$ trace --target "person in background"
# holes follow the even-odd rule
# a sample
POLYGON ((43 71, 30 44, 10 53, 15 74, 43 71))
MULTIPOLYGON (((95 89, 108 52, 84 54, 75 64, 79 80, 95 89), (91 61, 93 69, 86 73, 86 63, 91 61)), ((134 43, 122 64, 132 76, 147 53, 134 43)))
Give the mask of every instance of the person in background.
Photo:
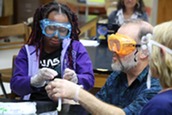
POLYGON ((17 56, 15 62, 15 66, 14 73, 11 79, 10 84, 11 90, 15 93, 20 96, 25 100, 50 100, 45 90, 45 87, 47 83, 55 78, 60 78, 66 79, 79 85, 82 85, 85 90, 90 90, 94 85, 94 77, 93 72, 92 63, 88 54, 84 46, 79 41, 79 37, 80 31, 78 25, 78 19, 75 13, 70 10, 66 5, 60 3, 54 2, 50 2, 47 4, 43 5, 38 8, 35 13, 32 27, 32 31, 29 38, 28 43, 22 47, 17 56))
POLYGON ((148 62, 149 60, 147 52, 142 50, 141 46, 141 38, 152 32, 153 27, 147 22, 143 21, 139 19, 130 20, 123 24, 119 29, 117 33, 109 36, 108 40, 108 44, 109 48, 113 53, 113 59, 112 68, 114 71, 108 78, 105 84, 101 89, 96 95, 95 97, 84 90, 77 85, 71 83, 65 80, 56 79, 52 81, 46 86, 46 90, 50 98, 56 101, 58 97, 68 98, 69 99, 73 99, 77 101, 91 113, 93 114, 106 115, 133 115, 138 115, 145 104, 154 96, 161 90, 161 87, 158 79, 151 78, 151 86, 147 85, 148 70, 149 70, 148 62))
POLYGON ((148 17, 146 12, 145 10, 145 6, 143 0, 118 0, 117 6, 117 10, 116 11, 112 11, 108 17, 108 27, 110 28, 114 28, 110 26, 117 25, 121 26, 124 22, 125 20, 132 19, 139 19, 137 18, 144 20, 144 21, 148 21, 148 17))
POLYGON ((171 63, 172 57, 172 31, 171 33, 172 27, 172 21, 167 21, 169 22, 165 22, 154 27, 152 39, 148 42, 151 44, 150 47, 150 68, 154 77, 159 78, 161 86, 162 86, 162 90, 145 105, 141 113, 141 115, 172 115, 172 61, 171 63))

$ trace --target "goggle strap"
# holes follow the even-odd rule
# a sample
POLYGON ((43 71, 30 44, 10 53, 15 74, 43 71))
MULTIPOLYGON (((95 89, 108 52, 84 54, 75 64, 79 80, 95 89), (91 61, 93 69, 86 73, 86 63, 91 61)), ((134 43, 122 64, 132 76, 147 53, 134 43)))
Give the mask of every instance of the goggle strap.
POLYGON ((172 54, 172 50, 169 48, 155 41, 151 40, 148 42, 163 49, 169 53, 170 54, 172 54))
POLYGON ((135 47, 141 47, 141 45, 140 44, 136 44, 135 47))
POLYGON ((138 49, 135 50, 137 51, 133 54, 136 55, 138 53, 138 49))

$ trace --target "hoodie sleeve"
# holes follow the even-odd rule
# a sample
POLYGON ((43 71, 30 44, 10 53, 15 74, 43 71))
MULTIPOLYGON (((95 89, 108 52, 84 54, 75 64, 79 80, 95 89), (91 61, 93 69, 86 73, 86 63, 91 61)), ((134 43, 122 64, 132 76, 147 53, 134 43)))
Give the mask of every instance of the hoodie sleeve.
POLYGON ((78 43, 79 44, 74 46, 75 49, 73 50, 76 50, 76 68, 75 72, 77 73, 78 80, 78 84, 83 85, 84 89, 89 90, 92 88, 93 88, 95 80, 94 81, 94 76, 92 63, 88 53, 86 49, 82 44, 83 43, 78 42, 78 43))
POLYGON ((13 92, 20 96, 23 96, 28 94, 31 93, 30 78, 30 76, 28 76, 28 66, 27 53, 25 47, 22 47, 17 56, 14 63, 15 67, 13 69, 13 73, 10 83, 10 87, 13 92))

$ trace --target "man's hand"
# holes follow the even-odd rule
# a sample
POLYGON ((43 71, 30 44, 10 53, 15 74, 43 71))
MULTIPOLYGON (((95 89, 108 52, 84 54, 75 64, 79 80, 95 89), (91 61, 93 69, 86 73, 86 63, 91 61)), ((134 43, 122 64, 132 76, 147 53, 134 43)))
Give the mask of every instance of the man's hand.
POLYGON ((57 101, 59 97, 65 98, 68 99, 72 99, 77 100, 80 87, 80 86, 74 83, 64 79, 59 79, 57 78, 52 81, 48 83, 48 84, 45 88, 48 95, 50 99, 55 100, 53 101, 57 101))

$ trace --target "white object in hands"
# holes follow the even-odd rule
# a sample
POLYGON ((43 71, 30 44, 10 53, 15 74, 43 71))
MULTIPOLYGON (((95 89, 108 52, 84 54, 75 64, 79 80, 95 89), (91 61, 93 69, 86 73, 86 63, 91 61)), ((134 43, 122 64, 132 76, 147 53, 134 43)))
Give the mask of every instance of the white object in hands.
POLYGON ((66 68, 64 72, 63 78, 72 82, 77 83, 78 83, 78 80, 77 75, 74 70, 72 70, 68 68, 66 68))
POLYGON ((58 105, 57 110, 60 111, 61 111, 62 105, 62 101, 61 97, 59 98, 58 99, 58 105))
MULTIPOLYGON (((80 88, 84 88, 83 87, 82 85, 77 85, 77 88, 75 93, 74 100, 76 102, 78 102, 79 98, 78 100, 79 96, 78 97, 79 93, 80 88)), ((58 99, 58 105, 57 110, 60 111, 61 111, 62 105, 62 100, 60 96, 58 99)))
POLYGON ((32 77, 31 78, 31 85, 35 87, 41 87, 45 85, 46 83, 46 81, 52 80, 54 77, 58 75, 58 74, 55 70, 48 68, 42 68, 40 69, 39 69, 38 73, 32 77))

